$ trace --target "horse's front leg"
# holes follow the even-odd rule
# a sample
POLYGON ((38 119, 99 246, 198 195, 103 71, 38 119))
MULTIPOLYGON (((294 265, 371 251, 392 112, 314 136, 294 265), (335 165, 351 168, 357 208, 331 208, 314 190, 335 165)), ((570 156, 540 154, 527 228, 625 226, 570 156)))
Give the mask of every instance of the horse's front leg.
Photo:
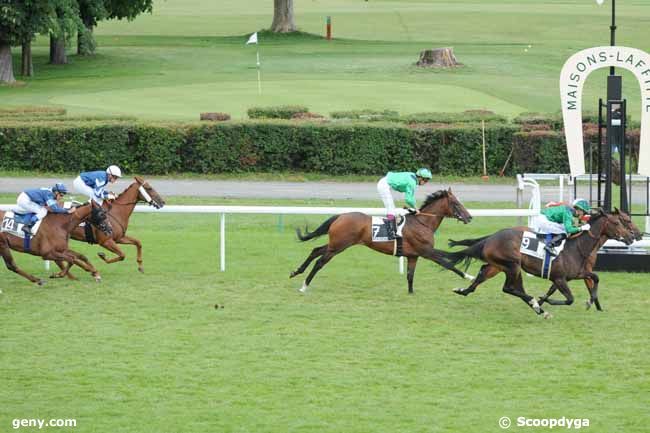
POLYGON ((592 272, 588 272, 585 276, 584 280, 590 294, 590 299, 586 303, 586 308, 589 309, 591 305, 595 304, 598 311, 603 311, 600 304, 598 297, 599 278, 598 275, 592 272))
POLYGON ((574 297, 565 278, 558 278, 553 281, 553 284, 547 293, 543 298, 545 302, 549 303, 551 305, 572 305, 574 301, 574 297), (559 290, 564 296, 566 300, 553 300, 548 297, 557 290, 559 290))
POLYGON ((138 239, 130 237, 125 235, 120 239, 117 242, 121 244, 135 245, 137 252, 137 258, 138 268, 139 272, 144 272, 143 266, 142 251, 142 243, 138 239))
POLYGON ((411 256, 407 258, 408 264, 407 275, 408 291, 409 295, 414 293, 413 283, 415 270, 417 264, 418 256, 411 256))

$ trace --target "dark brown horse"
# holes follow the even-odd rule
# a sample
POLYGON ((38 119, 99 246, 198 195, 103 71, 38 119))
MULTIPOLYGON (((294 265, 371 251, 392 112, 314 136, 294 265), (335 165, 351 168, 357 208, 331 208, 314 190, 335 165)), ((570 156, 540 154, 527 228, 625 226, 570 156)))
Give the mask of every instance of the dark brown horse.
MULTIPOLYGON (((120 244, 135 245, 137 252, 138 271, 143 272, 142 247, 140 240, 126 235, 130 218, 137 203, 143 202, 158 209, 162 208, 165 204, 164 200, 152 186, 141 177, 136 176, 133 183, 128 187, 113 201, 109 204, 105 201, 105 206, 109 220, 112 226, 112 234, 108 235, 94 227, 90 228, 94 242, 118 256, 107 260, 105 253, 99 251, 98 256, 105 262, 109 264, 125 260, 126 256, 118 246, 120 244)), ((88 242, 85 227, 76 227, 71 235, 74 240, 88 242)), ((55 275, 59 277, 63 276, 65 270, 55 275)), ((75 279, 72 275, 68 273, 68 277, 75 279)))
POLYGON ((573 301, 573 296, 567 282, 571 280, 589 278, 597 282, 597 275, 586 270, 586 264, 597 245, 605 239, 618 239, 630 245, 634 239, 616 216, 599 211, 592 215, 589 230, 567 240, 564 249, 553 262, 549 278, 554 284, 546 295, 538 300, 526 293, 523 287, 522 270, 530 274, 538 276, 542 274, 542 260, 522 254, 520 250, 523 234, 519 229, 504 229, 490 236, 483 238, 465 250, 451 253, 440 252, 443 259, 448 260, 447 266, 452 266, 464 260, 468 263, 473 259, 479 259, 486 263, 481 269, 477 277, 467 289, 455 289, 456 294, 466 296, 474 291, 489 275, 494 276, 495 269, 506 274, 506 280, 503 288, 504 292, 520 298, 530 306, 537 313, 549 317, 539 305, 545 301, 555 305, 570 305, 573 301), (557 289, 565 296, 566 301, 555 301, 547 298, 557 289))
MULTIPOLYGON (((413 293, 413 279, 418 257, 424 257, 442 265, 433 246, 433 236, 445 217, 453 217, 465 223, 470 223, 472 217, 450 189, 438 191, 429 195, 416 215, 407 215, 402 234, 403 238, 402 255, 407 257, 408 263, 407 281, 409 293, 413 293)), ((317 272, 335 256, 351 246, 361 244, 379 252, 390 255, 394 255, 394 242, 376 242, 372 241, 371 217, 362 213, 354 212, 334 216, 330 218, 314 231, 303 234, 297 229, 297 236, 302 242, 328 234, 329 238, 328 244, 314 248, 303 264, 290 274, 290 279, 303 273, 314 259, 318 259, 302 286, 301 291, 305 292, 317 272)), ((451 269, 462 277, 467 276, 461 271, 451 269)))
MULTIPOLYGON (((598 286, 599 280, 597 274, 593 273, 593 268, 597 259, 598 252, 608 239, 602 236, 595 246, 591 254, 585 264, 585 284, 589 292, 589 299, 585 302, 588 310, 594 303, 598 311, 602 311, 598 295, 598 286)), ((642 240, 643 234, 634 223, 628 214, 617 209, 611 214, 618 218, 623 226, 635 240, 642 240)), ((490 279, 500 273, 501 271, 498 267, 486 264, 482 270, 482 275, 483 281, 490 279)), ((461 241, 456 241, 450 240, 449 246, 471 246, 484 239, 490 236, 485 237, 476 239, 469 239, 461 241)), ((522 226, 511 228, 522 232, 531 230, 528 227, 522 226)), ((546 298, 557 289, 552 285, 547 294, 546 298)), ((541 303, 546 302, 554 302, 551 300, 540 298, 541 303)), ((462 289, 455 292, 462 294, 462 289)))
MULTIPOLYGON (((111 228, 106 217, 106 212, 98 206, 89 203, 78 207, 73 214, 58 214, 50 213, 42 220, 40 228, 31 241, 29 254, 41 257, 45 260, 53 260, 71 266, 75 264, 92 274, 97 281, 101 280, 99 273, 88 260, 85 256, 69 249, 68 244, 70 233, 82 222, 86 221, 96 226, 105 233, 111 233, 111 228)), ((0 234, 0 254, 3 258, 8 269, 39 285, 43 285, 44 281, 18 268, 11 253, 12 249, 19 252, 25 252, 24 248, 23 239, 6 232, 0 234)), ((5 212, 0 211, 0 222, 4 217, 5 212)))

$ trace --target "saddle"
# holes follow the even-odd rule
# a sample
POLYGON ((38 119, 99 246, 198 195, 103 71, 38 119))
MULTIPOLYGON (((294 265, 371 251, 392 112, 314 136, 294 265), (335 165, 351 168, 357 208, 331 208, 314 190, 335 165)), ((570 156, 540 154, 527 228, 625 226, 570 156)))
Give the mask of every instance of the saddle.
MULTIPOLYGON (((29 225, 35 215, 34 213, 19 213, 11 211, 7 211, 4 216, 0 225, 0 232, 4 232, 25 239, 27 234, 22 230, 25 225, 29 225)), ((40 220, 31 228, 32 238, 36 235, 41 224, 42 220, 40 220)))
POLYGON ((520 249, 521 253, 541 260, 542 264, 541 277, 545 279, 550 278, 551 271, 553 262, 562 251, 566 243, 566 239, 563 239, 559 245, 554 247, 555 254, 550 254, 547 248, 545 248, 546 244, 554 235, 542 234, 527 231, 523 233, 520 249))

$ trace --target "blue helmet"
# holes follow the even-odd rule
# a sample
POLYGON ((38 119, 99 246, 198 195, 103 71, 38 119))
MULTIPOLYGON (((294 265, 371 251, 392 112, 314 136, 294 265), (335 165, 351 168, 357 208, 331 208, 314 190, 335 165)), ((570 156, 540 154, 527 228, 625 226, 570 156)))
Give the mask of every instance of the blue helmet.
POLYGON ((52 191, 53 193, 57 193, 57 192, 64 195, 68 193, 68 191, 64 184, 62 183, 57 183, 52 187, 52 191))

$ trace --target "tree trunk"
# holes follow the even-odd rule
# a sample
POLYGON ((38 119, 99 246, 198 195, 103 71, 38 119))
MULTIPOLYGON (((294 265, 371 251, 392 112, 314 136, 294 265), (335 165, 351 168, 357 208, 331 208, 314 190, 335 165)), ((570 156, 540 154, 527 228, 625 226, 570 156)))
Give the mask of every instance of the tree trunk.
POLYGON ((51 34, 50 37, 50 64, 62 65, 67 63, 67 59, 65 51, 65 37, 62 35, 57 37, 51 34))
POLYGON ((9 83, 14 83, 15 79, 13 71, 13 63, 11 51, 11 44, 4 42, 0 42, 0 82, 9 83))
POLYGON ((274 0, 274 16, 271 28, 271 31, 280 33, 293 32, 297 30, 294 21, 293 4, 293 0, 274 0))
POLYGON ((27 41, 22 43, 22 54, 21 75, 24 77, 34 77, 32 54, 31 45, 31 41, 27 41))
POLYGON ((450 67, 463 66, 457 60, 453 52, 453 48, 439 48, 420 52, 420 58, 416 65, 422 67, 450 67))

